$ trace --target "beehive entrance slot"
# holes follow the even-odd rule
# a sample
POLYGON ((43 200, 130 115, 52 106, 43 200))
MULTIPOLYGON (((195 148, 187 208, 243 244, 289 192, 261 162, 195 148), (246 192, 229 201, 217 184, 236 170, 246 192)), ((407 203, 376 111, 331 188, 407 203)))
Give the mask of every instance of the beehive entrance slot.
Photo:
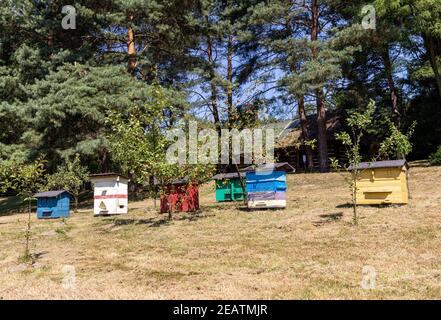
POLYGON ((43 211, 42 214, 43 217, 50 217, 52 215, 52 211, 43 211))

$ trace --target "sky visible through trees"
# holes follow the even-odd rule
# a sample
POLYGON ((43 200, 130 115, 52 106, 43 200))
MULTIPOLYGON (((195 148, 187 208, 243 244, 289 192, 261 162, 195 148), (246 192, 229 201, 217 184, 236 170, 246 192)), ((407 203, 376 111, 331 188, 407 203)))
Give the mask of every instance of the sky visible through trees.
MULTIPOLYGON (((113 128, 108 116, 116 113, 123 119, 136 119, 141 109, 149 117, 157 112, 156 106, 167 100, 157 124, 161 130, 177 128, 191 120, 197 120, 202 128, 227 129, 262 126, 268 123, 301 118, 302 143, 315 140, 319 171, 328 171, 328 142, 333 138, 328 132, 326 122, 330 115, 340 114, 344 117, 355 111, 363 111, 371 100, 376 102, 375 126, 370 128, 368 145, 372 148, 389 134, 389 120, 404 134, 416 122, 412 143, 414 147, 408 159, 426 159, 441 145, 441 3, 435 0, 350 1, 336 0, 157 0, 51 1, 29 0, 18 1, 9 0, 0 2, 0 162, 29 163, 44 155, 47 160, 47 171, 54 172, 78 153, 82 162, 92 173, 121 169, 121 163, 115 160, 110 141, 113 128), (164 100, 157 102, 149 94, 159 87, 164 100), (307 126, 307 119, 313 119, 317 127, 315 131, 307 126), (367 26, 374 18, 375 28, 367 26)), ((141 121, 147 130, 150 123, 141 121)))

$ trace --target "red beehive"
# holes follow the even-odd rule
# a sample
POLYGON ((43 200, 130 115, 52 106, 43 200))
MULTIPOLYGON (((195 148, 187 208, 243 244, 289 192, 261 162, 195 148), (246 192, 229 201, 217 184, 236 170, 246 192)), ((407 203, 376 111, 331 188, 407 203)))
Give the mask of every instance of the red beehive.
POLYGON ((179 212, 193 212, 199 210, 199 200, 198 185, 195 183, 189 183, 184 180, 179 180, 166 185, 164 194, 161 195, 160 202, 160 213, 179 212))

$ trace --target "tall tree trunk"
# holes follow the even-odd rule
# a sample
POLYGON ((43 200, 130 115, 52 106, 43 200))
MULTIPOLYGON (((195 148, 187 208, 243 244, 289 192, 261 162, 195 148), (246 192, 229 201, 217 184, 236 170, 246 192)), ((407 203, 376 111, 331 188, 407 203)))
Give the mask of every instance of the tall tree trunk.
POLYGON ((393 68, 392 64, 388 44, 382 48, 381 55, 385 69, 386 77, 388 83, 391 99, 391 103, 393 115, 393 120, 398 129, 401 127, 401 115, 399 111, 398 102, 398 94, 393 76, 393 68))
MULTIPOLYGON (((319 164, 320 172, 329 172, 328 153, 327 137, 326 118, 326 111, 325 106, 324 93, 323 88, 316 89, 317 114, 318 136, 319 164)), ((311 39, 312 43, 312 57, 314 60, 318 58, 318 48, 317 44, 319 31, 319 11, 318 0, 313 0, 312 3, 311 39)))
MULTIPOLYGON (((314 164, 313 157, 312 147, 305 143, 309 141, 308 123, 305 108, 304 94, 300 94, 302 95, 297 95, 298 109, 298 114, 300 122, 301 129, 302 135, 301 139, 306 148, 307 158, 307 168, 312 172, 314 168, 314 164)), ((296 63, 290 62, 290 70, 292 74, 299 72, 298 67, 296 63)), ((291 37, 295 37, 291 25, 291 21, 287 21, 286 28, 290 36, 291 37)), ((299 166, 299 157, 297 154, 297 166, 299 166)))
MULTIPOLYGON (((207 53, 209 65, 210 84, 211 94, 211 107, 214 120, 216 129, 220 138, 221 135, 221 129, 220 118, 217 103, 217 90, 215 82, 216 75, 215 70, 213 55, 213 46, 211 37, 207 31, 206 39, 207 37, 207 53)), ((205 17, 206 21, 207 27, 209 26, 208 16, 205 17)))
POLYGON ((425 47, 426 46, 429 56, 430 63, 434 73, 436 82, 437 84, 438 92, 441 99, 441 76, 437 59, 434 40, 432 35, 428 34, 424 36, 425 47))
POLYGON ((299 96, 298 97, 298 115, 300 120, 300 124, 302 133, 302 141, 304 144, 306 149, 307 155, 307 166, 310 171, 312 171, 314 167, 313 158, 313 154, 311 146, 305 143, 309 141, 309 135, 308 131, 307 120, 305 109, 304 97, 305 96, 301 95, 299 96))
POLYGON ((329 172, 328 151, 327 137, 326 118, 326 112, 324 100, 324 94, 322 89, 318 89, 316 94, 317 96, 317 114, 318 136, 319 165, 320 172, 329 172))
POLYGON ((230 34, 228 37, 228 44, 227 65, 227 79, 228 83, 227 92, 227 100, 228 110, 229 124, 230 130, 233 126, 233 111, 234 113, 233 106, 233 36, 230 34))
MULTIPOLYGON (((129 60, 128 58, 128 72, 131 73, 135 70, 137 62, 136 61, 136 51, 135 34, 134 30, 130 25, 128 28, 128 36, 127 47, 129 60)), ((130 15, 130 21, 132 21, 134 17, 130 15)))

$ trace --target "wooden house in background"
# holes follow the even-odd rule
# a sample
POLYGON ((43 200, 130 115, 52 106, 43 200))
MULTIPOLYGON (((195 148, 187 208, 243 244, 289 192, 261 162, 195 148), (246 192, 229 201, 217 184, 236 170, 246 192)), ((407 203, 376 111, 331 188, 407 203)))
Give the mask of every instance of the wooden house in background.
MULTIPOLYGON (((291 121, 285 122, 286 125, 283 129, 276 133, 275 156, 278 162, 286 162, 295 167, 298 171, 307 170, 308 166, 307 153, 306 147, 302 142, 302 132, 299 118, 291 121)), ((335 158, 346 164, 347 160, 344 149, 340 142, 336 141, 335 136, 336 133, 344 129, 343 125, 344 121, 344 117, 342 114, 334 112, 335 113, 328 112, 326 126, 327 126, 328 150, 328 158, 335 158)), ((318 134, 318 128, 315 114, 307 117, 307 129, 308 127, 309 140, 317 140, 318 134)), ((318 168, 319 161, 318 154, 318 148, 313 149, 313 164, 314 168, 318 168)))

